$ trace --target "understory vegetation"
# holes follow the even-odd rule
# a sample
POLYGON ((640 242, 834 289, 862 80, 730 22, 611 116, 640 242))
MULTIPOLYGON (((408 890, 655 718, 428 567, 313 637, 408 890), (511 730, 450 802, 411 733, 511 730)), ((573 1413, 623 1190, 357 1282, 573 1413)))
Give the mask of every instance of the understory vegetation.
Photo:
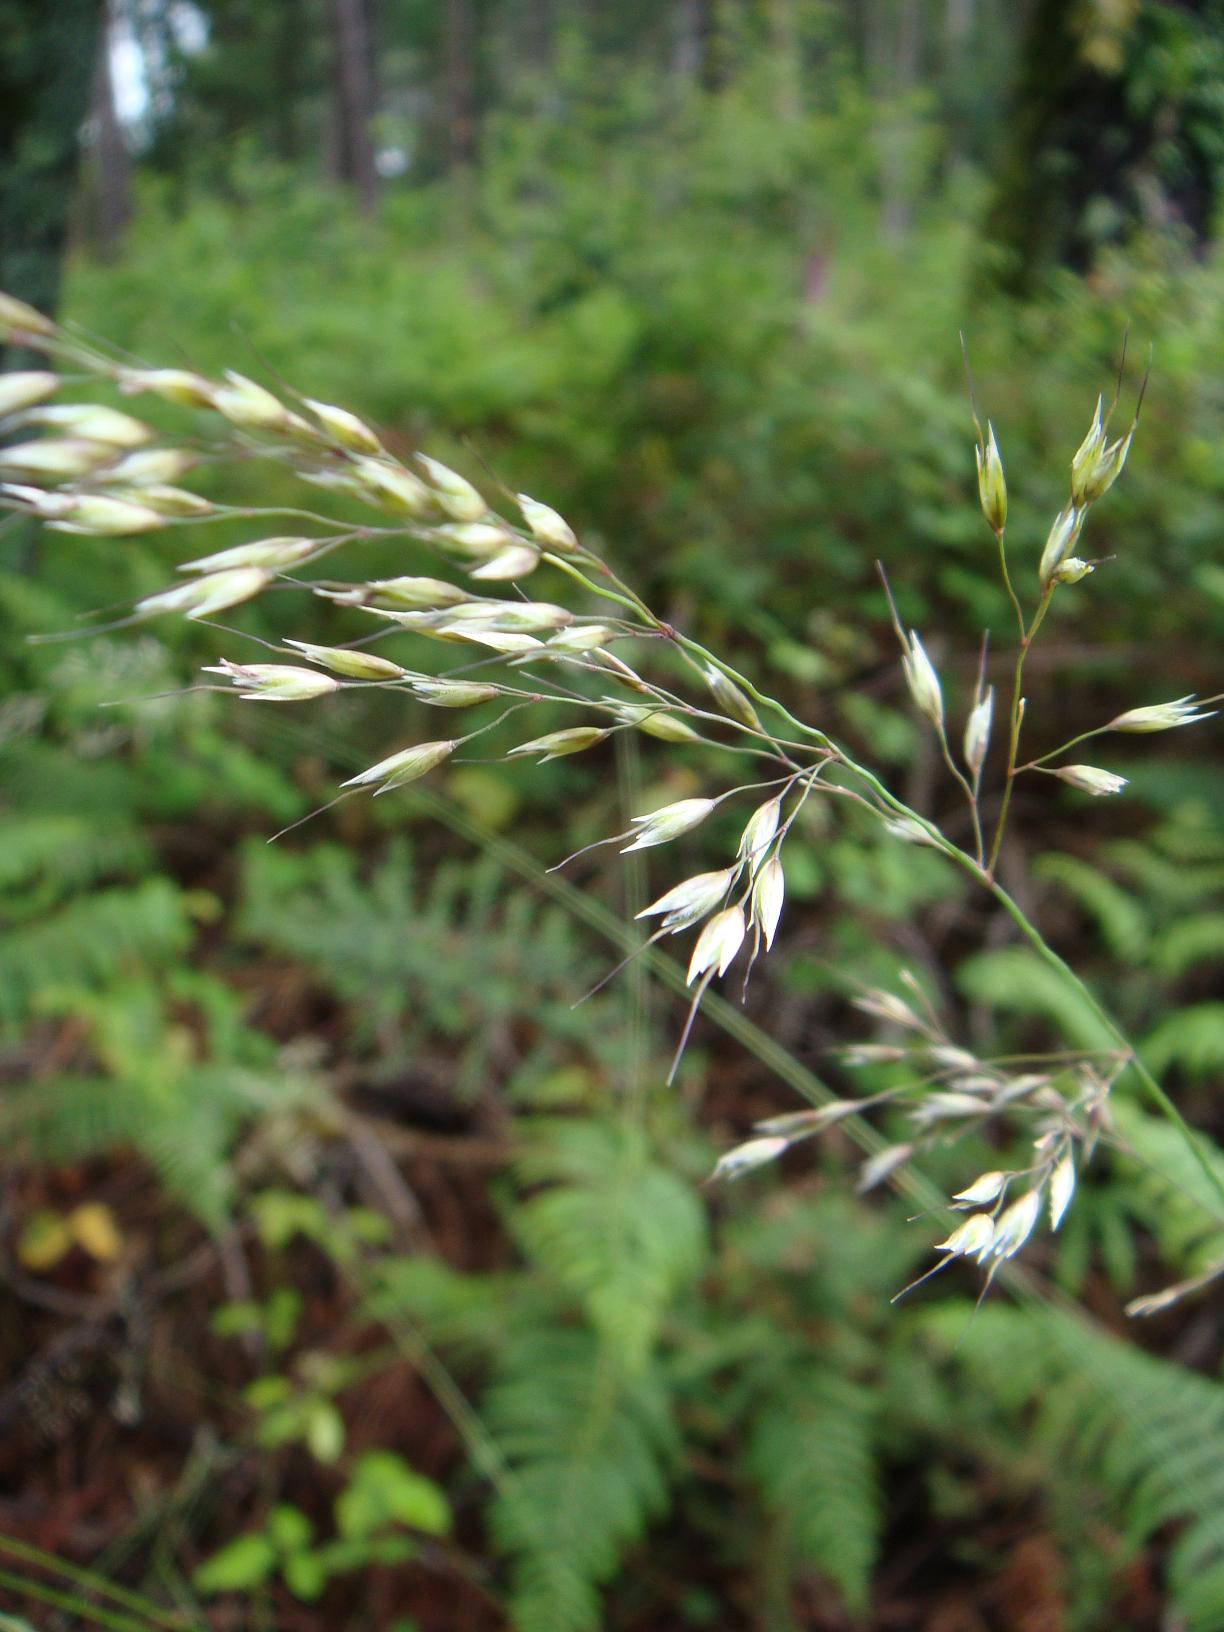
MULTIPOLYGON (((496 760, 477 741, 419 785, 329 806, 336 788, 399 744, 441 734, 438 709, 373 687, 289 710, 250 708, 199 682, 200 666, 336 631, 276 589, 210 625, 168 619, 90 632, 166 586, 178 561, 249 541, 243 508, 301 505, 303 486, 274 461, 234 459, 201 432, 191 486, 235 514, 143 538, 43 532, 21 516, 0 537, 0 1137, 4 1142, 0 1626, 399 1632, 881 1627, 1224 1629, 1224 1346, 1215 1276, 1223 1266, 1224 782, 1217 723, 1099 748, 1126 797, 1095 801, 1049 776, 1018 784, 998 878, 1114 1016, 1198 1137, 1193 1147, 1123 1072, 1061 1230, 1040 1235, 989 1289, 964 1261, 907 1297, 969 1176, 1027 1166, 1033 1142, 1002 1116, 926 1145, 903 1185, 863 1184, 863 1161, 913 1137, 903 1108, 841 1121, 733 1185, 705 1186, 718 1158, 785 1112, 888 1093, 906 1078, 899 1028, 855 1003, 910 976, 974 1058, 1102 1049, 1101 1020, 936 848, 904 843, 852 803, 807 801, 786 842, 787 917, 747 993, 710 990, 672 1083, 666 1082, 688 994, 666 942, 599 985, 644 938, 627 926, 676 878, 726 864, 743 821, 723 810, 655 856, 570 855, 649 811, 704 794, 701 752, 628 731, 545 765, 496 760)), ((946 113, 904 100, 905 153, 922 203, 900 239, 880 231, 874 109, 847 74, 814 112, 780 129, 750 75, 662 113, 649 77, 606 99, 589 62, 578 116, 503 115, 474 172, 398 191, 371 222, 293 169, 239 147, 208 190, 147 173, 121 258, 71 260, 62 317, 142 362, 245 374, 360 413, 398 458, 424 446, 489 491, 544 499, 674 623, 871 764, 965 849, 970 817, 911 707, 878 571, 958 700, 973 696, 981 629, 1003 647, 1013 620, 977 495, 959 329, 1006 458, 1012 570, 1032 582, 1097 390, 1108 396, 1129 326, 1128 383, 1152 366, 1135 447, 1085 539, 1097 570, 1058 592, 1025 683, 1032 752, 1043 755, 1125 709, 1218 690, 1224 631, 1224 268, 1176 234, 1139 231, 1019 304, 981 286, 983 168, 948 151, 946 113)), ((354 546, 368 581, 434 569, 415 542, 373 537, 354 546)), ((168 433, 176 411, 141 398, 140 414, 168 433)))

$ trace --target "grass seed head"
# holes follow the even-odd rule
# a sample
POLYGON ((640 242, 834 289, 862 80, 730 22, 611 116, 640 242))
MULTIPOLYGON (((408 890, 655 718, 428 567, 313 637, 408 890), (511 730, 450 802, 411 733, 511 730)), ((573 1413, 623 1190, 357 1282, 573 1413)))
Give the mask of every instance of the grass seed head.
POLYGON ((456 606, 472 599, 466 590, 446 581, 428 577, 405 576, 353 585, 341 590, 323 589, 316 592, 338 604, 362 606, 378 610, 428 610, 456 606))
POLYGON ((237 664, 223 658, 216 666, 206 666, 204 672, 218 674, 230 679, 243 699, 282 702, 306 701, 337 690, 340 682, 315 671, 290 665, 258 664, 237 664))
POLYGON ((66 502, 58 516, 48 524, 54 530, 94 536, 129 536, 162 528, 165 518, 156 510, 142 503, 106 495, 88 494, 60 495, 66 502))
POLYGON ((722 909, 710 918, 704 926, 695 944, 685 980, 690 985, 699 977, 713 970, 722 977, 738 953, 746 936, 746 925, 742 909, 736 905, 722 909))
POLYGON ((963 1257, 974 1257, 979 1263, 995 1248, 996 1231, 994 1222, 988 1214, 978 1213, 966 1219, 943 1241, 937 1244, 934 1250, 946 1253, 950 1258, 963 1257))
POLYGON ((687 743, 701 740, 698 734, 685 720, 659 706, 616 703, 618 715, 624 723, 634 726, 646 734, 663 741, 675 744, 687 743))
POLYGON ((177 570, 184 573, 209 574, 234 568, 255 567, 277 570, 296 564, 318 549, 320 543, 319 539, 289 536, 280 536, 255 541, 223 550, 210 555, 180 564, 177 570))
POLYGON ((483 581, 504 581, 517 580, 530 574, 539 565, 540 553, 532 546, 518 541, 511 543, 477 567, 471 569, 470 575, 473 579, 483 581))
POLYGON ((428 487, 417 476, 385 458, 359 457, 352 462, 352 472, 358 491, 371 502, 395 512, 420 519, 436 512, 434 497, 428 487))
POLYGON ((1108 729, 1126 733, 1152 733, 1180 727, 1213 717, 1215 711, 1200 711, 1192 693, 1181 698, 1165 703, 1134 708, 1119 715, 1109 722, 1108 729))
POLYGON ((26 423, 50 427, 67 435, 80 437, 116 448, 133 449, 142 447, 155 438, 155 432, 147 425, 122 411, 100 404, 58 404, 32 409, 25 417, 26 423))
POLYGON ((703 672, 711 694, 721 710, 730 717, 756 731, 761 731, 761 723, 754 707, 744 692, 719 669, 713 665, 707 665, 703 672))
POLYGON ((253 598, 271 581, 271 574, 265 569, 249 566, 210 574, 143 598, 135 604, 137 616, 153 616, 165 612, 180 612, 194 622, 253 598))
POLYGON ((711 1175, 710 1182, 721 1180, 734 1181, 778 1158, 788 1147, 790 1142, 786 1137, 775 1135, 754 1138, 726 1152, 719 1158, 711 1175))
POLYGON ((352 679, 364 681, 382 681, 402 678, 406 672, 401 666, 383 657, 358 649, 336 648, 315 645, 289 638, 286 643, 300 651, 311 661, 335 673, 352 679))
POLYGON ((1033 1189, 1004 1210, 994 1226, 994 1238, 990 1248, 990 1256, 1000 1259, 1006 1259, 1015 1255, 1027 1241, 1040 1216, 1042 1198, 1040 1189, 1033 1189))
POLYGON ((448 516, 459 522, 477 522, 488 513, 488 505, 477 489, 463 477, 442 463, 423 454, 416 454, 417 462, 425 473, 425 477, 440 506, 448 516))
POLYGON ((988 420, 985 444, 975 447, 975 454, 980 504, 987 523, 996 534, 1001 533, 1006 525, 1007 513, 1007 491, 1004 472, 992 424, 988 420))
POLYGON ((631 843, 623 848, 622 853, 629 853, 669 842, 700 825, 715 807, 717 801, 698 797, 673 802, 644 815, 630 818, 637 830, 631 843))
POLYGON ((1073 1157, 1068 1153, 1059 1162, 1051 1175, 1049 1189, 1050 1230, 1057 1231, 1073 1198, 1076 1182, 1076 1171, 1073 1157))
POLYGON ((1059 569, 1071 554, 1082 530, 1085 511, 1072 504, 1063 509, 1056 518, 1047 537, 1039 563, 1039 577, 1043 590, 1054 583, 1059 569))
POLYGON ((994 698, 994 687, 989 687, 974 705, 967 720, 963 745, 965 761, 974 780, 979 777, 989 748, 993 716, 994 698))
POLYGON ((458 745, 455 740, 441 740, 415 745, 388 757, 343 783, 343 787, 359 787, 379 784, 377 791, 384 792, 420 778, 445 761, 458 745))
POLYGON ((0 416, 14 414, 46 401, 59 387, 59 377, 51 371, 17 371, 0 375, 0 416))
POLYGON ((909 1143, 898 1143, 886 1147, 869 1158, 861 1166, 855 1192, 860 1195, 865 1194, 875 1188, 903 1166, 913 1153, 915 1147, 909 1143))
POLYGON ((550 649, 554 650, 580 653, 598 648, 617 637, 617 631, 605 625, 593 624, 574 624, 552 636, 547 643, 550 649))
POLYGON ((578 539, 569 525, 554 509, 521 493, 516 495, 517 502, 533 538, 545 548, 559 554, 574 553, 578 548, 578 539))
POLYGON ((930 660, 916 631, 910 630, 903 658, 903 671, 911 697, 915 705, 937 730, 943 730, 943 703, 941 686, 937 672, 930 660))
POLYGON ((467 559, 485 562, 496 557, 511 543, 517 542, 512 534, 500 524, 481 521, 453 521, 437 526, 430 535, 449 552, 467 559))
POLYGON ((751 872, 755 874, 764 864, 769 847, 777 832, 781 815, 781 799, 775 796, 758 806, 749 819, 742 833, 738 849, 739 858, 748 864, 751 872))
POLYGON ((202 376, 190 371, 175 369, 155 369, 151 370, 123 369, 118 376, 119 389, 126 395, 149 393, 179 406, 200 407, 213 407, 216 387, 202 376))
POLYGON ((440 679, 419 679, 411 681, 412 692, 423 701, 436 706, 458 708, 473 706, 493 699, 502 693, 498 686, 486 683, 440 679))
POLYGON ((1079 582, 1095 571, 1095 563, 1087 561, 1075 556, 1069 556, 1053 571, 1053 583, 1071 585, 1079 582))
POLYGON ((54 333, 55 326, 51 320, 31 306, 13 296, 0 292, 0 339, 7 343, 18 343, 27 336, 46 337, 54 333))
POLYGON ((1007 1184, 1009 1175, 1002 1171, 990 1171, 982 1174, 965 1189, 955 1195, 953 1200, 967 1206, 983 1205, 994 1201, 1000 1196, 1007 1184))
POLYGON ((1121 793, 1127 784, 1127 778, 1091 765, 1076 764, 1057 768, 1052 773, 1070 786, 1095 797, 1109 796, 1121 793))
POLYGON ((507 751, 506 758, 515 758, 539 754, 542 762, 583 752, 605 741, 610 734, 609 729, 586 726, 558 730, 514 747, 507 751))
POLYGON ((359 418, 348 410, 307 398, 302 398, 303 402, 333 440, 347 450, 361 454, 379 454, 383 451, 381 443, 374 431, 359 418))
POLYGON ((199 464, 199 457, 185 450, 172 448, 140 448, 125 455, 98 474, 101 481, 138 486, 175 483, 199 464))
POLYGON ((776 854, 768 859, 760 869, 753 885, 751 903, 753 921, 759 928, 767 950, 771 950, 784 903, 785 891, 785 879, 780 859, 776 854))
POLYGON ((114 459, 116 449, 111 445, 77 437, 63 437, 14 444, 0 451, 0 474, 26 480, 51 482, 78 481, 114 459))
POLYGON ((636 914, 638 919, 654 916, 663 917, 663 928, 670 933, 677 933, 697 923, 722 902, 738 874, 739 868, 730 868, 695 875, 674 886, 653 903, 636 914))
POLYGON ((295 418, 274 395, 262 386, 235 371, 226 370, 224 384, 213 389, 211 395, 212 407, 226 419, 243 429, 282 433, 292 428, 295 418))
POLYGON ((1088 496, 1089 479, 1099 462, 1105 446, 1105 433, 1102 418, 1103 398, 1098 396, 1093 420, 1079 448, 1073 458, 1071 468, 1071 496, 1075 506, 1082 507, 1092 501, 1088 496))

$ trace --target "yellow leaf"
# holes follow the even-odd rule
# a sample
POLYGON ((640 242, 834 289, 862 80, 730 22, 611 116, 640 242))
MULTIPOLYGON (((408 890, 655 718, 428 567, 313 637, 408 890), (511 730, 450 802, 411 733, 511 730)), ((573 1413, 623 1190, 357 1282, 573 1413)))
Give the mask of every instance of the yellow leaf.
POLYGON ((72 1247, 72 1236, 64 1220, 56 1213, 44 1209, 32 1214, 24 1225, 16 1246, 16 1255, 22 1267, 37 1273, 52 1269, 72 1247))
POLYGON ((100 1203, 86 1203, 76 1207, 69 1215, 66 1225, 72 1237, 92 1258, 101 1263, 110 1263, 118 1258, 122 1250, 123 1238, 110 1207, 100 1203))

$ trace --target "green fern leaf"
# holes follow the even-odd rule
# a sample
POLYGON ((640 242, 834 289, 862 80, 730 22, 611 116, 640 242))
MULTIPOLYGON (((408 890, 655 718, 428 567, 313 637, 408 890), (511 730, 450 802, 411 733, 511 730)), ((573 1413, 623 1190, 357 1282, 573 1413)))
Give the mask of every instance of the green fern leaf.
POLYGON ((6 916, 26 917, 36 911, 45 911, 58 901, 101 878, 132 873, 147 863, 151 852, 147 841, 133 829, 94 821, 91 817, 42 814, 35 816, 10 816, 0 821, 0 911, 6 916))
POLYGON ((1086 1001, 1067 985, 1064 979, 1026 947, 1015 946, 971 956, 960 968, 957 979, 968 998, 1022 1016, 1043 1016, 1052 1022, 1067 1041, 1085 1049, 1109 1049, 1115 1041, 1086 1001))
POLYGON ((1210 912, 1184 916, 1171 925, 1155 940, 1152 951, 1153 965, 1158 972, 1170 978, 1178 978, 1199 964, 1207 961, 1224 959, 1224 912, 1210 912))
POLYGON ((1049 854, 1037 859, 1033 867, 1034 876, 1068 894, 1095 921, 1104 942, 1111 952, 1121 959, 1136 960, 1143 954, 1150 931, 1146 912, 1139 902, 1103 873, 1079 858, 1063 854, 1049 854))
POLYGON ((1224 1066, 1224 1002, 1205 1002, 1179 1008, 1158 1023, 1143 1041, 1141 1051, 1149 1067, 1160 1075, 1176 1065, 1195 1077, 1205 1075, 1224 1066))
POLYGON ((515 1334, 504 1346, 484 1401, 486 1421, 513 1473, 491 1507, 491 1528, 498 1548, 512 1559, 511 1620, 516 1632, 593 1632, 601 1623, 599 1588, 617 1573, 626 1550, 666 1508, 678 1445, 665 1384, 655 1367, 644 1365, 630 1378, 592 1332, 534 1327, 515 1334))
POLYGON ((1019 1418, 1037 1407, 1037 1435, 1051 1457, 1051 1477, 1063 1481, 1072 1476, 1106 1496, 1133 1547, 1174 1523, 1181 1526, 1167 1558, 1170 1607, 1189 1632, 1222 1632, 1224 1619, 1224 1386, 1109 1337, 1061 1311, 1031 1307, 1020 1310, 994 1305, 969 1320, 967 1310, 944 1307, 922 1322, 957 1365, 971 1373, 975 1386, 1019 1418))
POLYGON ((543 1183, 546 1188, 520 1205, 511 1222, 524 1251, 582 1306, 592 1324, 630 1369, 642 1366, 654 1342, 661 1319, 679 1290, 699 1273, 705 1253, 705 1214, 688 1184, 653 1160, 639 1132, 584 1120, 539 1119, 533 1126, 531 1147, 516 1168, 523 1183, 543 1183))
MULTIPOLYGON (((1121 1196, 1127 1209, 1151 1230, 1165 1260, 1180 1275, 1195 1275, 1224 1258, 1224 1231, 1219 1198, 1178 1128, 1161 1117, 1149 1115, 1131 1103, 1119 1102, 1113 1110, 1121 1147, 1116 1163, 1122 1180, 1121 1196)), ((1194 1134, 1196 1145, 1220 1180, 1224 1184, 1224 1152, 1199 1130, 1194 1134)))
POLYGON ((41 992, 52 987, 94 988, 135 969, 163 966, 182 954, 189 942, 191 930, 179 891, 167 880, 154 877, 135 887, 103 890, 70 902, 45 919, 10 932, 0 944, 0 1025, 17 1023, 31 1012, 41 992))
POLYGON ((865 1613, 880 1539, 882 1511, 875 1452, 876 1417, 872 1392, 847 1376, 814 1363, 790 1369, 760 1409, 750 1429, 746 1464, 776 1524, 780 1525, 793 1563, 816 1569, 836 1585, 852 1613, 865 1613))

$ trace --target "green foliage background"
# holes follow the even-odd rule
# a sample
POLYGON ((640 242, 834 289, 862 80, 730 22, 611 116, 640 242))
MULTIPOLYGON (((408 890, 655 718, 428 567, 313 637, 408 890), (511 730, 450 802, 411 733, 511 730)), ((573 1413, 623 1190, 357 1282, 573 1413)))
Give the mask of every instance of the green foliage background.
MULTIPOLYGON (((887 1301, 922 1265, 932 1234, 910 1199, 853 1199, 850 1145, 838 1134, 777 1176, 712 1196, 698 1188, 717 1152, 792 1096, 707 1024, 674 1094, 660 1086, 678 1016, 662 990, 633 972, 575 1011, 614 953, 583 914, 537 888, 541 869, 654 803, 701 789, 699 760, 450 770, 429 797, 350 807, 267 848, 265 838, 327 801, 336 780, 424 724, 371 705, 266 712, 179 688, 216 653, 214 632, 166 625, 52 645, 23 642, 166 582, 167 545, 7 533, 0 541, 0 601, 11 635, 0 658, 0 1032, 7 1080, 0 1120, 24 1203, 54 1211, 75 1188, 99 1186, 160 1269, 211 1240, 243 1257, 246 1285, 213 1283, 220 1397, 199 1359, 148 1386, 148 1413, 189 1409, 209 1474, 186 1519, 165 1495, 113 1528, 117 1575, 206 1624, 217 1592, 238 1592, 244 1626, 317 1604, 318 1625, 441 1626, 468 1589, 487 1623, 536 1632, 656 1626, 867 1626, 897 1592, 887 1572, 915 1531, 929 1538, 948 1576, 989 1598, 1004 1566, 999 1524, 1058 1537, 1060 1625, 1144 1625, 1135 1579, 1194 1632, 1224 1627, 1219 1474, 1224 1437, 1219 1331, 1189 1314, 1121 1336, 1123 1302, 1224 1256, 1200 1175, 1162 1125, 1127 1102, 1056 1248, 1035 1254, 1028 1294, 972 1314, 949 1277, 906 1314, 887 1301), (378 1401, 422 1375, 441 1403, 420 1446, 378 1426, 378 1401), (465 1144, 493 1155, 447 1199, 465 1144)), ((1024 306, 981 292, 992 136, 987 112, 941 85, 882 106, 836 32, 801 108, 779 121, 769 50, 705 91, 638 69, 608 89, 599 47, 575 34, 556 68, 560 110, 498 102, 475 173, 446 178, 431 159, 367 221, 250 133, 258 117, 229 82, 182 99, 188 162, 162 130, 139 179, 139 211, 117 262, 76 254, 67 271, 65 315, 144 358, 274 377, 369 416, 396 447, 418 446, 554 504, 678 620, 921 793, 933 775, 906 709, 874 569, 878 558, 964 705, 983 626, 1006 632, 1005 609, 976 507, 959 329, 1008 466, 1018 570, 1031 575, 1075 448, 1130 328, 1129 389, 1153 351, 1145 418, 1127 471, 1084 540, 1101 569, 1065 598, 1028 702, 1038 752, 1125 707, 1218 686, 1224 591, 1218 544, 1224 479, 1224 271, 1175 232, 1106 237, 1087 274, 1052 268, 1024 306), (881 231, 879 129, 896 120, 913 208, 902 238, 881 231)), ((1020 806, 1019 844, 1042 925, 1107 996, 1193 1121, 1217 1138, 1224 1039, 1224 770, 1208 729, 1110 758, 1134 796, 1106 811, 1041 788, 1020 806)), ((854 984, 920 966, 975 1044, 1092 1043, 1091 1026, 1023 950, 988 937, 937 860, 819 816, 795 841, 787 938, 748 1013, 796 1062, 847 1088, 826 1050, 863 1034, 846 1003, 854 984)), ((589 901, 622 917, 648 899, 654 874, 605 866, 582 875, 589 901)), ((290 479, 254 465, 205 472, 204 489, 235 502, 277 503, 290 479)), ((333 638, 341 625, 275 600, 238 620, 250 634, 333 638)), ((16 1287, 3 1353, 17 1369, 43 1340, 16 1287)), ((1002 1160, 986 1146, 937 1155, 934 1186, 1002 1160)), ((212 525, 174 535, 179 558, 229 541, 212 525)), ((363 566, 414 570, 380 545, 363 566)))

